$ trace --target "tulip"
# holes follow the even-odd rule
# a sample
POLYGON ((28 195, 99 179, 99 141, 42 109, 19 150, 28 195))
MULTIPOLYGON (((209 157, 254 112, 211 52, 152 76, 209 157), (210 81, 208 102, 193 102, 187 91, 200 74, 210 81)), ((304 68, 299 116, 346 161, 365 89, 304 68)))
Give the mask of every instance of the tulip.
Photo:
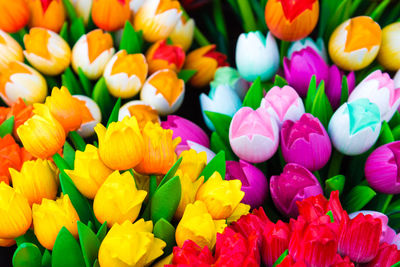
POLYGON ((261 107, 267 110, 269 114, 275 118, 280 128, 281 128, 283 122, 288 120, 293 121, 298 121, 305 112, 304 104, 302 100, 297 93, 293 88, 289 86, 285 86, 281 88, 277 86, 272 87, 263 99, 261 103, 261 107))
POLYGON ((6 31, 4 32, 13 33, 17 32, 26 26, 29 20, 30 15, 28 6, 27 1, 23 0, 16 0, 11 2, 8 0, 0 0, 0 8, 3 12, 0 21, 0 29, 6 31))
POLYGON ((129 4, 131 12, 134 14, 136 14, 143 4, 145 0, 131 0, 129 4))
MULTIPOLYGON (((331 65, 333 66, 329 67, 329 72, 328 79, 325 84, 325 92, 330 102, 332 108, 335 110, 339 107, 341 102, 342 88, 343 72, 339 70, 339 68, 335 65, 331 65)), ((355 76, 353 71, 346 76, 347 80, 348 94, 351 94, 355 86, 355 76)))
POLYGON ((135 30, 142 30, 144 39, 149 42, 155 42, 160 40, 165 39, 170 35, 180 18, 182 14, 181 8, 179 2, 175 0, 146 0, 143 4, 134 17, 133 24, 135 30))
POLYGON ((188 147, 188 149, 192 149, 196 151, 197 153, 206 152, 207 164, 214 158, 216 154, 213 151, 206 147, 191 141, 187 141, 188 147))
POLYGON ((184 51, 187 51, 191 46, 193 40, 195 24, 193 19, 187 18, 185 16, 181 16, 181 17, 176 24, 172 32, 170 33, 169 38, 175 45, 180 45, 184 51))
POLYGON ((328 132, 334 147, 340 152, 346 155, 358 155, 368 150, 375 142, 379 136, 381 125, 381 118, 378 106, 366 99, 358 99, 349 103, 345 103, 337 110, 335 112, 331 118, 328 127, 328 132))
POLYGON ((397 71, 400 67, 400 55, 399 42, 397 37, 400 33, 400 22, 395 22, 383 28, 382 33, 382 43, 377 58, 379 63, 386 69, 390 71, 397 71))
POLYGON ((226 55, 216 51, 216 46, 213 44, 196 49, 192 51, 187 55, 184 67, 186 69, 196 70, 196 72, 189 81, 190 84, 195 87, 203 87, 210 83, 214 77, 216 71, 219 67, 230 66, 226 61, 227 58, 226 55))
POLYGON ((181 195, 179 204, 174 215, 174 218, 178 221, 181 219, 184 213, 186 206, 195 202, 196 198, 196 194, 198 190, 203 183, 204 181, 204 177, 200 177, 199 180, 197 175, 196 178, 191 177, 189 173, 185 173, 181 170, 178 169, 175 175, 179 177, 181 186, 181 195))
POLYGON ((370 267, 390 267, 394 265, 400 261, 400 252, 395 245, 390 245, 386 243, 382 243, 379 248, 378 253, 374 259, 363 266, 370 267))
POLYGON ((91 11, 92 18, 96 26, 106 31, 115 31, 124 27, 125 21, 129 20, 131 13, 129 3, 131 1, 125 0, 93 0, 91 11))
POLYGON ((285 57, 283 62, 284 68, 285 77, 290 86, 294 88, 298 93, 301 97, 305 97, 307 94, 310 81, 313 75, 315 75, 317 84, 318 84, 323 80, 327 80, 329 74, 329 70, 328 66, 323 59, 314 49, 308 47, 292 54, 291 60, 285 57))
POLYGON ((2 69, 6 68, 9 63, 13 61, 18 61, 23 62, 24 58, 21 46, 19 45, 17 41, 4 31, 0 29, 0 56, 1 54, 0 61, 0 69, 2 69))
POLYGON ((212 266, 215 260, 214 259, 212 253, 206 245, 203 249, 191 240, 186 240, 181 247, 177 246, 173 247, 173 256, 172 263, 176 265, 171 266, 180 266, 180 264, 184 265, 193 266, 212 266))
POLYGON ((116 223, 121 224, 125 221, 129 221, 131 222, 135 221, 139 214, 143 202, 147 194, 147 192, 143 190, 137 190, 133 176, 129 172, 125 172, 121 175, 118 171, 114 171, 103 183, 98 190, 95 196, 93 204, 93 210, 97 219, 102 223, 107 222, 108 227, 112 227, 116 223))
POLYGON ((107 63, 112 57, 115 51, 111 35, 108 33, 103 33, 103 31, 99 29, 96 29, 80 37, 78 41, 75 44, 72 50, 72 66, 77 73, 79 68, 81 68, 83 72, 88 78, 93 80, 98 78, 102 75, 104 70, 107 63))
POLYGON ((288 224, 285 223, 279 220, 276 224, 272 223, 271 222, 267 223, 262 234, 262 245, 261 252, 264 264, 269 267, 273 265, 283 252, 289 247, 289 243, 291 234, 288 224))
POLYGON ((298 261, 294 261, 292 256, 289 254, 283 259, 281 263, 276 266, 279 267, 307 267, 307 265, 302 260, 298 261))
POLYGON ((17 130, 20 126, 24 124, 26 120, 27 120, 33 116, 33 107, 32 105, 28 105, 20 98, 16 101, 18 102, 13 103, 7 116, 9 117, 14 116, 14 123, 13 136, 17 139, 18 139, 17 130))
POLYGON ((183 151, 180 156, 182 160, 178 168, 178 170, 182 171, 182 173, 187 175, 193 183, 194 182, 199 178, 199 176, 205 167, 207 163, 207 157, 206 152, 196 152, 195 150, 191 149, 189 150, 183 151))
POLYGON ((185 84, 183 80, 178 78, 176 73, 173 71, 168 69, 164 69, 156 72, 149 77, 143 86, 141 91, 140 98, 142 101, 156 109, 160 115, 167 115, 174 112, 179 109, 182 104, 184 96, 185 90, 185 84))
POLYGON ((239 203, 237 207, 236 207, 232 213, 226 220, 227 223, 230 224, 240 219, 241 217, 246 215, 250 213, 250 209, 251 209, 250 205, 245 204, 243 203, 239 203))
POLYGON ((315 43, 310 36, 292 43, 288 50, 287 55, 288 58, 291 59, 292 54, 297 51, 301 51, 301 50, 306 48, 309 47, 313 49, 323 58, 326 63, 328 63, 327 53, 323 39, 319 37, 315 43))
POLYGON ((11 61, 0 73, 0 96, 7 105, 10 106, 14 103, 20 98, 24 99, 27 104, 31 104, 39 102, 43 102, 47 94, 47 85, 46 81, 41 74, 32 68, 18 61, 11 61))
POLYGON ((177 157, 174 151, 177 145, 180 141, 179 137, 173 139, 172 134, 172 130, 164 130, 159 124, 155 124, 151 122, 148 122, 142 131, 143 138, 144 142, 144 156, 141 162, 135 167, 135 171, 136 171, 142 174, 149 174, 165 175, 168 171, 173 165, 176 161, 177 157))
POLYGON ((242 101, 241 101, 239 96, 231 89, 225 85, 220 85, 214 88, 212 87, 208 95, 202 93, 200 96, 200 104, 203 115, 204 120, 206 125, 211 131, 215 131, 215 127, 211 121, 205 113, 205 111, 209 111, 223 114, 227 115, 231 117, 240 109, 242 105, 242 101), (226 101, 227 98, 230 101, 226 101))
POLYGON ((331 266, 334 267, 355 267, 354 263, 349 260, 351 259, 347 256, 346 255, 343 259, 338 253, 336 256, 334 265, 331 266))
POLYGON ((250 164, 245 161, 240 160, 239 162, 231 161, 226 161, 226 175, 225 180, 239 180, 242 184, 241 189, 245 194, 242 203, 248 204, 253 208, 261 206, 266 198, 268 194, 268 183, 267 179, 263 173, 256 167, 250 164))
POLYGON ((304 0, 300 1, 280 0, 273 0, 268 2, 265 8, 265 20, 268 27, 273 34, 280 39, 286 41, 295 41, 306 37, 312 32, 318 22, 319 10, 319 0, 313 0, 308 1, 304 0))
POLYGON ((94 127, 99 123, 100 123, 102 118, 100 109, 98 105, 92 98, 82 95, 73 95, 74 98, 78 99, 80 108, 82 115, 82 123, 79 129, 77 129, 77 133, 82 137, 85 138, 90 136, 94 134, 94 127))
POLYGON ((104 70, 104 76, 107 87, 109 91, 114 97, 129 98, 133 97, 138 93, 146 79, 148 70, 148 66, 145 58, 143 54, 127 54, 126 50, 121 50, 113 56, 107 64, 104 70))
POLYGON ((239 36, 236 47, 236 65, 241 76, 248 81, 253 81, 260 77, 262 81, 266 81, 273 77, 277 71, 279 66, 279 52, 278 47, 274 38, 269 32, 266 39, 260 31, 255 32, 243 33, 239 36))
POLYGON ((73 170, 65 170, 66 174, 70 177, 79 191, 85 196, 90 199, 94 199, 97 192, 106 179, 113 171, 104 164, 99 157, 98 149, 94 146, 88 144, 84 151, 76 151, 75 155, 74 168, 73 170))
POLYGON ((147 50, 146 55, 146 59, 149 65, 149 73, 153 73, 159 70, 165 69, 169 69, 179 73, 184 63, 185 59, 185 53, 180 45, 173 45, 167 44, 166 40, 162 40, 155 43, 147 50))
POLYGON ((212 216, 208 213, 206 205, 201 201, 197 201, 192 204, 187 205, 182 218, 179 222, 175 234, 176 243, 181 248, 186 240, 191 240, 195 243, 202 248, 208 246, 211 250, 214 246, 216 241, 216 236, 217 232, 221 234, 226 226, 225 220, 213 220, 212 216))
POLYGON ((381 116, 381 120, 389 121, 392 117, 395 112, 398 108, 400 104, 400 88, 396 88, 393 81, 387 73, 382 73, 379 69, 367 76, 363 81, 357 85, 357 86, 350 95, 348 101, 350 102, 362 98, 366 98, 370 101, 378 106, 380 111, 381 116))
POLYGON ((60 123, 53 117, 48 107, 43 104, 34 104, 34 113, 36 114, 17 129, 17 133, 25 149, 35 157, 39 158, 46 159, 52 156, 60 150, 64 144, 66 138, 64 129, 60 123))
POLYGON ((31 0, 27 1, 29 6, 31 16, 29 24, 30 28, 35 27, 42 27, 51 30, 55 32, 59 32, 64 24, 66 18, 65 16, 66 12, 62 0, 49 0, 45 1, 39 0, 31 0))
POLYGON ((210 83, 210 87, 212 88, 216 88, 220 85, 224 85, 227 86, 236 92, 242 101, 243 100, 249 88, 250 83, 249 83, 240 76, 239 72, 235 69, 231 67, 221 67, 216 70, 214 77, 214 80, 210 83))
POLYGON ((164 129, 169 129, 173 131, 173 138, 180 137, 182 142, 177 146, 176 151, 179 155, 182 151, 190 149, 189 148, 187 141, 192 141, 202 145, 206 147, 209 147, 210 142, 208 137, 206 133, 198 126, 192 122, 186 119, 179 116, 174 115, 170 115, 167 117, 167 121, 162 122, 161 125, 164 129))
POLYGON ((78 237, 77 222, 80 219, 73 205, 72 204, 68 195, 64 195, 56 200, 43 199, 41 204, 33 204, 32 212, 34 232, 41 245, 47 249, 52 250, 57 236, 62 227, 66 227, 69 232, 76 238, 78 237))
POLYGON ((154 260, 163 254, 163 250, 166 245, 164 241, 154 236, 152 232, 153 230, 153 223, 150 221, 145 221, 141 219, 133 224, 129 221, 125 221, 120 224, 115 224, 109 231, 101 244, 99 251, 98 258, 100 266, 111 266, 120 267, 124 266, 128 267, 141 266, 150 266, 154 260))
POLYGON ((91 13, 92 5, 93 0, 72 0, 71 2, 73 5, 78 16, 83 18, 83 20, 86 26, 88 24, 91 13))
POLYGON ((121 122, 112 122, 107 129, 101 124, 99 124, 95 127, 95 131, 98 137, 99 143, 99 155, 104 164, 111 169, 118 170, 126 170, 134 167, 142 161, 145 150, 145 144, 142 135, 141 135, 137 121, 135 117, 125 117, 121 122))
POLYGON ((242 107, 234 116, 231 122, 229 130, 229 139, 232 150, 240 159, 253 163, 257 163, 265 161, 272 157, 275 153, 278 147, 279 141, 279 128, 274 118, 269 114, 267 110, 261 108, 254 110, 248 107, 242 107))
POLYGON ((400 193, 400 184, 398 180, 398 170, 400 162, 397 160, 400 155, 400 141, 397 141, 381 146, 373 151, 369 156, 365 164, 365 176, 367 180, 369 185, 375 190, 382 193, 389 194, 396 194, 400 193))
POLYGON ((121 121, 125 116, 129 116, 129 117, 133 116, 137 119, 139 126, 140 129, 143 129, 147 122, 160 123, 160 119, 156 110, 151 107, 151 106, 146 104, 142 101, 136 100, 132 100, 134 101, 130 101, 125 104, 120 108, 119 113, 118 120, 121 121))
POLYGON ((296 217, 299 213, 296 202, 319 194, 323 194, 322 188, 317 179, 311 172, 302 166, 294 163, 289 163, 285 165, 282 173, 278 176, 272 176, 270 180, 270 190, 273 201, 277 209, 284 215, 290 217, 296 217))
POLYGON ((28 201, 22 194, 18 192, 13 188, 9 186, 3 182, 0 182, 0 238, 5 239, 13 239, 18 237, 24 235, 31 225, 32 220, 32 216, 31 209, 29 205, 28 201))
POLYGON ((331 57, 332 61, 342 69, 347 70, 359 70, 364 68, 371 64, 377 55, 381 44, 382 34, 380 26, 371 17, 365 16, 359 16, 348 20, 339 25, 331 35, 328 48, 330 57, 331 57))

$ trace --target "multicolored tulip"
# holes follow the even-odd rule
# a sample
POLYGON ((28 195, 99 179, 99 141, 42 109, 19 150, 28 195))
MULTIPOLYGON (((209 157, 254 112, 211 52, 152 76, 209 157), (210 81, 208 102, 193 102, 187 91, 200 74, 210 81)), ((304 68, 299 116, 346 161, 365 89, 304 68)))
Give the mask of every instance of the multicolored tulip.
POLYGON ((270 191, 272 199, 277 209, 284 215, 290 217, 296 217, 299 213, 296 203, 297 202, 312 196, 323 194, 322 188, 317 179, 309 170, 298 164, 293 163, 289 163, 285 165, 282 173, 278 176, 272 176, 270 180, 270 191))
POLYGON ((183 80, 178 78, 177 74, 173 71, 168 69, 164 69, 156 72, 149 77, 146 81, 141 91, 140 97, 142 101, 156 109, 160 115, 167 115, 172 113, 179 109, 183 102, 184 95, 185 91, 185 84, 183 80))
POLYGON ((84 23, 87 25, 89 21, 90 15, 91 17, 91 12, 93 1, 94 0, 71 0, 71 2, 73 5, 78 16, 83 18, 84 23))
POLYGON ((273 34, 280 39, 286 41, 295 41, 306 37, 312 32, 318 22, 319 12, 319 0, 303 0, 299 1, 281 0, 273 0, 267 2, 265 9, 265 20, 268 27, 273 34))
POLYGON ((19 45, 17 41, 4 31, 0 29, 0 56, 1 54, 0 61, 0 69, 2 69, 6 68, 9 63, 13 61, 18 61, 23 62, 24 58, 21 46, 19 45))
POLYGON ((187 141, 188 146, 189 148, 187 149, 192 149, 196 151, 197 153, 206 152, 207 164, 214 158, 216 154, 210 149, 197 143, 191 141, 187 141))
POLYGON ((358 16, 350 19, 344 22, 335 29, 330 38, 328 48, 330 57, 334 63, 344 70, 359 70, 364 68, 371 64, 378 54, 381 45, 382 33, 380 26, 371 17, 365 16, 358 16))
POLYGON ((137 100, 132 100, 134 101, 130 101, 125 104, 120 108, 119 112, 118 121, 122 121, 123 118, 127 116, 130 117, 134 116, 137 119, 139 126, 140 129, 143 129, 147 123, 147 122, 160 123, 160 118, 159 118, 157 110, 153 109, 150 105, 145 104, 143 101, 137 100))
POLYGON ((265 39, 264 35, 259 31, 255 31, 257 32, 242 33, 237 40, 236 49, 236 56, 235 56, 237 68, 241 76, 248 81, 255 81, 259 76, 262 81, 267 81, 275 75, 278 69, 280 60, 278 47, 274 37, 272 35, 270 31, 265 39))
POLYGON ((178 21, 173 30, 170 34, 169 37, 173 43, 173 44, 178 45, 180 45, 184 51, 187 51, 191 46, 193 40, 195 24, 193 19, 187 18, 183 15, 182 15, 180 19, 178 21))
POLYGON ((13 33, 17 32, 25 27, 29 20, 30 16, 28 4, 26 0, 16 0, 11 2, 8 0, 0 0, 0 8, 3 12, 3 13, 0 19, 0 29, 6 31, 4 32, 13 33))
POLYGON ((167 38, 171 33, 181 17, 182 13, 179 1, 175 0, 146 0, 143 4, 134 17, 133 24, 135 30, 142 30, 144 39, 149 42, 155 42, 167 38))
POLYGON ((18 61, 11 61, 0 73, 0 96, 7 105, 10 106, 14 103, 20 98, 24 99, 27 104, 31 104, 41 102, 43 102, 47 94, 47 85, 46 81, 42 75, 38 72, 32 68, 27 65, 18 61))
POLYGON ((288 58, 291 59, 292 54, 297 51, 301 51, 301 50, 306 48, 309 47, 313 49, 323 58, 326 63, 328 63, 328 59, 324 41, 320 37, 316 39, 316 41, 309 37, 305 38, 292 43, 288 50, 287 55, 288 58))
POLYGON ((85 138, 90 136, 94 134, 94 128, 97 124, 101 122, 102 117, 100 109, 98 105, 92 98, 82 95, 73 95, 73 97, 77 99, 80 103, 79 105, 81 110, 82 118, 82 123, 79 129, 77 129, 77 132, 80 136, 85 138))
POLYGON ((288 249, 291 235, 291 231, 288 224, 283 222, 279 220, 277 223, 267 222, 262 233, 262 242, 261 253, 264 264, 269 267, 274 265, 276 261, 285 250, 288 249))
POLYGON ((99 29, 96 29, 80 37, 80 38, 75 44, 72 50, 72 65, 75 71, 78 72, 78 68, 81 68, 84 74, 90 79, 98 79, 102 75, 106 65, 113 55, 115 51, 112 38, 109 33, 103 33, 103 31, 99 29))
POLYGON ((183 66, 185 59, 185 53, 180 45, 175 45, 167 44, 167 40, 162 40, 155 43, 147 50, 146 55, 146 59, 149 65, 149 73, 151 74, 159 70, 165 69, 169 69, 179 73, 179 72, 183 66))
POLYGON ((232 150, 240 159, 253 163, 257 163, 265 161, 272 157, 277 150, 279 142, 279 128, 274 118, 270 115, 266 109, 261 108, 254 110, 248 107, 242 107, 239 111, 235 113, 231 122, 229 130, 229 139, 232 150))
MULTIPOLYGON (((344 73, 335 65, 333 65, 329 67, 329 72, 327 81, 325 81, 325 92, 330 102, 332 108, 335 110, 339 107, 341 102, 342 88, 342 84, 344 73)), ((353 71, 352 71, 346 76, 347 80, 348 94, 351 94, 355 86, 355 75, 353 71)))
POLYGON ((358 155, 368 150, 375 142, 379 136, 381 125, 381 119, 379 107, 365 98, 361 98, 349 103, 345 103, 337 109, 331 118, 328 127, 328 131, 332 144, 337 150, 346 155, 358 155))
POLYGON ((68 194, 67 194, 55 200, 43 199, 41 204, 33 204, 32 212, 34 232, 41 245, 47 249, 52 250, 57 236, 62 227, 66 227, 69 232, 76 238, 78 237, 77 223, 80 219, 75 209, 70 200, 68 194))
POLYGON ((190 84, 195 87, 203 87, 210 83, 213 78, 216 71, 219 67, 230 66, 227 62, 227 56, 221 53, 216 51, 216 45, 212 44, 194 50, 189 53, 186 58, 184 69, 196 70, 196 72, 193 76, 189 81, 190 84))
POLYGON ((30 28, 35 27, 42 27, 51 30, 55 32, 59 32, 64 24, 66 17, 66 11, 63 4, 63 0, 45 0, 47 1, 39 0, 31 0, 27 1, 30 11, 30 19, 29 24, 30 28))
POLYGON ((250 85, 251 84, 242 78, 237 70, 231 67, 221 67, 216 70, 214 77, 214 81, 210 82, 210 86, 211 88, 215 88, 219 86, 219 85, 223 85, 227 86, 236 92, 242 101, 243 100, 249 88, 250 85))
POLYGON ((94 23, 100 28, 106 31, 115 31, 124 27, 125 22, 129 20, 131 15, 130 4, 129 0, 94 0, 91 9, 91 15, 94 23))
POLYGON ((377 58, 379 63, 386 69, 390 71, 397 71, 400 67, 400 53, 399 42, 398 37, 400 33, 400 22, 396 22, 386 26, 382 30, 382 42, 381 47, 379 50, 378 56, 377 58))

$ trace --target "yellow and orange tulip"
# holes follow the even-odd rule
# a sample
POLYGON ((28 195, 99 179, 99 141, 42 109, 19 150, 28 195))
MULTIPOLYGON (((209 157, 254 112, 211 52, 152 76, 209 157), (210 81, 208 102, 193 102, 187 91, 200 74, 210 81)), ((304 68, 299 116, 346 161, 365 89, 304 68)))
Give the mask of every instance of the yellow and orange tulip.
POLYGON ((159 70, 165 69, 169 69, 174 71, 178 73, 181 69, 184 63, 185 59, 185 53, 180 45, 171 45, 167 44, 166 40, 162 40, 155 43, 149 48, 146 54, 146 58, 149 66, 149 73, 151 74, 159 70))
POLYGON ((19 45, 17 41, 4 31, 0 29, 0 70, 6 68, 9 63, 13 61, 18 61, 23 62, 24 58, 21 46, 19 45))
POLYGON ((119 111, 119 121, 121 121, 126 116, 130 117, 134 116, 137 120, 139 125, 139 128, 142 130, 149 121, 155 123, 160 123, 160 119, 156 110, 151 107, 151 106, 146 104, 142 101, 138 100, 134 100, 129 102, 128 102, 121 107, 119 111))
POLYGON ((0 9, 2 13, 0 17, 0 29, 6 31, 4 32, 13 33, 20 31, 28 23, 30 16, 29 8, 26 0, 12 0, 14 1, 6 0, 0 0, 0 9))
POLYGON ((92 9, 91 13, 93 21, 98 27, 106 31, 115 31, 120 29, 124 27, 125 22, 130 19, 131 12, 129 4, 130 0, 93 0, 92 9))
POLYGON ((379 51, 377 59, 380 64, 385 67, 385 69, 392 71, 396 71, 400 69, 400 37, 399 39, 400 33, 400 22, 395 22, 383 28, 382 33, 382 42, 381 47, 379 51))
POLYGON ((30 11, 30 18, 29 27, 42 27, 51 30, 58 33, 61 29, 65 21, 66 12, 62 0, 45 0, 47 1, 39 0, 28 0, 29 7, 30 11))

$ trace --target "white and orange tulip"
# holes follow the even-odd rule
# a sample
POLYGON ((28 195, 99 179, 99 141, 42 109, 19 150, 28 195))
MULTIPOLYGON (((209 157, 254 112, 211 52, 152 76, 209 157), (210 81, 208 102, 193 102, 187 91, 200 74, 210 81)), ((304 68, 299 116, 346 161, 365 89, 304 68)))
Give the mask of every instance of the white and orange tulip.
POLYGON ((18 61, 23 62, 24 58, 21 46, 8 34, 4 31, 0 29, 0 69, 2 69, 6 67, 11 61, 18 61))
POLYGON ((100 109, 98 105, 94 100, 89 97, 82 95, 73 95, 73 97, 78 99, 82 105, 81 106, 82 119, 82 123, 80 127, 77 131, 77 132, 81 137, 85 138, 90 136, 94 134, 94 127, 99 123, 100 123, 102 118, 100 109))
POLYGON ((173 43, 182 47, 184 51, 187 51, 190 47, 192 43, 194 35, 194 33, 195 23, 193 19, 188 19, 184 16, 182 15, 180 19, 175 26, 175 27, 169 36, 173 43))
POLYGON ((132 116, 136 117, 140 129, 143 129, 147 122, 151 121, 153 123, 160 123, 160 118, 159 118, 157 110, 154 109, 149 105, 139 100, 134 100, 128 102, 121 107, 119 111, 118 120, 121 121, 125 116, 132 117, 132 116))
POLYGON ((90 21, 89 20, 91 14, 92 4, 93 0, 71 0, 71 2, 73 5, 78 16, 83 18, 85 24, 86 24, 90 21))

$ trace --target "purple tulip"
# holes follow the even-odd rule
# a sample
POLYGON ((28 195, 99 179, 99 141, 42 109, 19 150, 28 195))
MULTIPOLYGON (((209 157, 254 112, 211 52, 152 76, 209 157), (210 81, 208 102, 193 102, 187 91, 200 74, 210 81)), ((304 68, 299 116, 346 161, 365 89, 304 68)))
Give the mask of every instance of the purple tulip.
MULTIPOLYGON (((328 98, 333 109, 335 110, 340 106, 341 94, 343 74, 336 65, 332 65, 329 69, 329 75, 325 88, 325 92, 328 98)), ((350 94, 353 90, 355 86, 355 75, 353 71, 348 74, 347 78, 347 82, 349 91, 348 93, 350 96, 350 94)))
POLYGON ((179 154, 183 151, 190 149, 189 145, 188 145, 187 141, 191 141, 201 145, 208 148, 210 143, 209 139, 206 133, 198 126, 192 122, 179 116, 174 115, 170 115, 167 117, 167 121, 161 122, 162 128, 167 129, 171 129, 173 132, 173 138, 180 137, 182 142, 176 147, 176 153, 179 154))
POLYGON ((315 176, 308 170, 299 164, 290 163, 285 166, 280 176, 272 176, 270 182, 270 192, 274 203, 277 208, 283 215, 294 218, 298 216, 298 210, 296 202, 312 196, 315 196, 323 193, 321 186, 315 176))
POLYGON ((379 147, 370 154, 365 164, 365 173, 366 179, 371 187, 375 190, 382 193, 389 194, 396 194, 400 193, 400 177, 399 173, 400 161, 400 141, 396 141, 379 147))
POLYGON ((306 113, 301 116, 300 121, 294 122, 288 119, 283 123, 280 135, 282 153, 286 162, 299 164, 307 168, 308 170, 313 171, 321 169, 328 161, 331 155, 331 143, 328 135, 324 127, 318 119, 310 114, 306 113))
POLYGON ((292 54, 291 59, 285 57, 283 62, 284 68, 285 77, 290 86, 292 86, 298 93, 302 97, 306 97, 310 81, 313 75, 315 75, 317 83, 318 84, 323 80, 327 81, 329 70, 328 66, 323 59, 313 48, 307 47, 307 48, 297 51, 292 54))
POLYGON ((241 181, 242 185, 241 189, 245 194, 242 202, 251 206, 251 208, 256 208, 260 207, 263 203, 265 199, 268 194, 268 184, 267 179, 263 173, 256 167, 250 164, 245 161, 240 160, 239 162, 233 161, 226 161, 226 180, 232 180, 237 179, 241 181))

